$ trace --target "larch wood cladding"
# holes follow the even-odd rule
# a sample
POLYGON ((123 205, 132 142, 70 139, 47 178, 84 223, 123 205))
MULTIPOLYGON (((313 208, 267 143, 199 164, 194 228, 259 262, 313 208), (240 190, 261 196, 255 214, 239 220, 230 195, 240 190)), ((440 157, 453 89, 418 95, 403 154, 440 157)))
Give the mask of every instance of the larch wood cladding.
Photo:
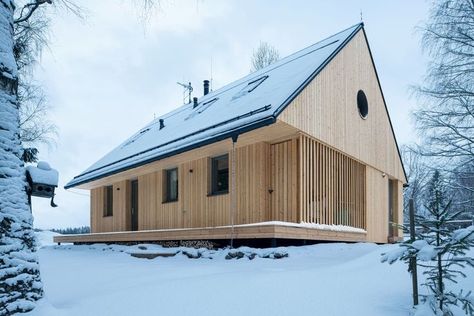
POLYGON ((404 182, 406 181, 394 138, 392 133, 389 119, 365 37, 364 33, 361 29, 355 36, 291 103, 278 118, 304 132, 362 162, 386 173, 391 176, 404 182), (358 112, 357 101, 357 94, 359 90, 364 90, 368 100, 368 115, 366 119, 362 119, 358 112))
POLYGON ((333 225, 343 225, 366 229, 366 177, 364 165, 342 153, 323 144, 308 136, 300 135, 300 142, 300 175, 300 198, 301 202, 300 217, 303 222, 333 225))
POLYGON ((367 239, 376 242, 387 242, 388 232, 388 177, 383 177, 381 172, 371 167, 367 166, 366 168, 367 184, 367 239))
MULTIPOLYGON (((230 225, 230 195, 232 188, 228 194, 214 195, 209 195, 209 187, 210 157, 206 157, 171 166, 178 168, 178 201, 163 203, 163 180, 164 170, 159 170, 143 175, 138 176, 138 224, 139 230, 209 227, 230 225)), ((263 142, 236 148, 236 186, 237 208, 234 220, 234 224, 242 224, 259 222, 271 220, 269 190, 270 182, 270 144, 263 142)), ((130 185, 129 181, 120 181, 114 185, 114 209, 113 216, 103 217, 104 187, 91 189, 91 222, 92 232, 102 232, 130 230, 130 220, 129 203, 130 185)), ((227 152, 218 152, 222 154, 227 152)))
POLYGON ((130 216, 130 201, 129 197, 130 191, 130 185, 129 181, 121 181, 113 185, 113 216, 104 216, 105 187, 102 187, 91 190, 91 233, 101 232, 124 231, 130 230, 131 221, 130 216))
POLYGON ((270 185, 270 144, 263 142, 240 148, 236 152, 236 183, 237 209, 236 224, 254 223, 269 220, 270 216, 270 195, 269 191, 270 185))
MULTIPOLYGON (((344 225, 366 229, 368 242, 387 242, 389 220, 388 215, 388 186, 389 176, 374 168, 365 165, 337 150, 328 146, 305 134, 301 134, 296 138, 271 144, 264 142, 236 148, 236 184, 237 206, 234 223, 239 224, 255 223, 267 221, 306 222, 312 223, 344 225)), ((171 166, 178 168, 179 186, 178 201, 163 203, 163 169, 138 177, 139 207, 139 230, 145 230, 210 227, 225 226, 230 224, 230 194, 209 196, 209 188, 210 156, 171 166)), ((114 216, 104 217, 104 186, 91 190, 91 227, 93 232, 130 231, 130 181, 123 180, 113 185, 114 216)), ((392 178, 396 187, 392 202, 396 211, 392 221, 400 225, 403 218, 402 202, 402 182, 392 178)), ((397 236, 402 236, 399 230, 397 236)))
MULTIPOLYGON (((394 225, 403 225, 403 184, 400 180, 394 179, 390 179, 387 175, 384 176, 382 172, 371 167, 367 166, 366 168, 367 186, 367 240, 375 242, 386 243, 389 235, 389 203, 393 203, 394 212, 393 217, 391 220, 394 225), (389 181, 391 180, 394 182, 395 190, 392 201, 389 201, 389 181)), ((403 237, 403 230, 395 228, 396 233, 395 237, 403 237)))

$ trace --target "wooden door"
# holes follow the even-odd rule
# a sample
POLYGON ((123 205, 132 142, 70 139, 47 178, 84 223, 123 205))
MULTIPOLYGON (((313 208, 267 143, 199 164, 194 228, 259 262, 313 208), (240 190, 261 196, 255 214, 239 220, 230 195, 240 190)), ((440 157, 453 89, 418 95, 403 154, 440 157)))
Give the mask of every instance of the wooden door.
POLYGON ((394 232, 396 228, 394 226, 395 221, 394 219, 394 215, 396 210, 394 208, 394 181, 390 180, 388 182, 388 230, 389 234, 388 237, 390 238, 395 236, 394 232))
POLYGON ((295 139, 271 145, 271 190, 271 220, 291 222, 298 222, 298 212, 297 185, 298 181, 297 166, 298 168, 297 159, 298 155, 297 146, 297 140, 295 139))
POLYGON ((137 231, 138 229, 138 180, 132 180, 131 183, 131 200, 130 198, 131 204, 131 230, 133 231, 137 231))

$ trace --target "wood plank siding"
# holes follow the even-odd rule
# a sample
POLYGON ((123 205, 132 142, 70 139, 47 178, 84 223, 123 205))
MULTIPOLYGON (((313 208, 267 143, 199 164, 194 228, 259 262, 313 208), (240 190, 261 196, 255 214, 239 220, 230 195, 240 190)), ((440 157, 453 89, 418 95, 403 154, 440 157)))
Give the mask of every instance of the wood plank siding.
MULTIPOLYGON (((388 177, 382 177, 379 171, 365 165, 333 148, 327 146, 307 135, 301 134, 287 140, 273 143, 261 142, 236 149, 236 195, 237 207, 234 221, 236 225, 271 221, 298 222, 351 226, 368 230, 367 239, 372 241, 387 242, 389 222, 388 211, 388 177)), ((138 177, 139 207, 139 230, 161 230, 223 226, 230 225, 230 194, 210 195, 209 187, 210 157, 198 159, 177 165, 179 181, 179 196, 176 202, 164 202, 163 189, 163 181, 164 169, 138 177)), ((104 187, 92 189, 92 218, 91 225, 93 233, 130 230, 130 215, 126 210, 130 192, 129 181, 121 181, 114 185, 114 216, 103 217, 104 187)), ((393 199, 396 204, 401 194, 401 181, 396 181, 398 195, 393 199)))
MULTIPOLYGON (((138 176, 139 207, 138 205, 139 221, 139 230, 182 228, 211 227, 227 225, 230 223, 230 194, 211 195, 208 182, 210 170, 209 157, 205 157, 173 166, 178 168, 178 187, 179 194, 178 201, 172 202, 164 202, 163 191, 163 181, 164 169, 144 175, 138 176)), ((261 142, 236 149, 236 182, 237 210, 234 223, 241 224, 267 221, 271 219, 269 209, 269 158, 270 144, 261 142)), ((93 232, 120 231, 126 230, 122 221, 116 218, 125 219, 122 212, 124 201, 129 193, 126 189, 120 190, 114 189, 114 215, 109 217, 103 217, 103 186, 92 190, 91 196, 92 206, 91 227, 93 232), (109 222, 117 222, 117 225, 110 225, 109 222)), ((127 181, 122 181, 116 186, 126 186, 127 181)))
POLYGON ((271 195, 271 220, 290 222, 299 222, 298 180, 299 176, 298 171, 298 162, 299 158, 298 147, 298 138, 271 145, 271 185, 270 189, 271 195))

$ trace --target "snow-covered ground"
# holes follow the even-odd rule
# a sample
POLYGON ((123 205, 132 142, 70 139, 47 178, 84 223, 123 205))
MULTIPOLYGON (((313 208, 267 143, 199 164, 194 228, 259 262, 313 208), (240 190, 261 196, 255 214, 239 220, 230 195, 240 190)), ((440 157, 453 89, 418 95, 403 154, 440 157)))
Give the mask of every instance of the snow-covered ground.
MULTIPOLYGON (((411 282, 405 266, 399 263, 391 265, 380 263, 380 254, 391 249, 396 245, 354 244, 334 243, 300 247, 286 247, 277 249, 279 253, 288 253, 289 257, 277 260, 261 258, 275 250, 268 249, 256 251, 260 257, 250 260, 246 258, 226 260, 225 256, 228 250, 215 252, 200 250, 204 257, 213 257, 213 259, 189 259, 181 254, 169 258, 141 259, 130 256, 130 252, 154 253, 159 252, 167 253, 184 249, 170 249, 151 245, 129 247, 100 245, 82 246, 63 245, 59 246, 47 246, 53 234, 45 232, 38 234, 44 246, 39 251, 41 270, 46 295, 31 315, 220 315, 408 315, 411 303, 411 282)), ((474 288, 474 271, 470 268, 468 278, 461 281, 459 285, 469 290, 474 288)))

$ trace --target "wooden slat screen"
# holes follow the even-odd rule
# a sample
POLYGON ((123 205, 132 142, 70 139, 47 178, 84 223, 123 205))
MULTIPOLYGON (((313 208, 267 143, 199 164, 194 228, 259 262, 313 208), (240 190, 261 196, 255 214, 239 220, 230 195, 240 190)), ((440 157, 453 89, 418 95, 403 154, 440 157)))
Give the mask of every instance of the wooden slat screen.
POLYGON ((305 135, 300 135, 300 152, 301 162, 300 171, 301 175, 300 180, 301 222, 335 225, 342 225, 366 229, 366 212, 365 189, 366 184, 365 165, 305 135))

